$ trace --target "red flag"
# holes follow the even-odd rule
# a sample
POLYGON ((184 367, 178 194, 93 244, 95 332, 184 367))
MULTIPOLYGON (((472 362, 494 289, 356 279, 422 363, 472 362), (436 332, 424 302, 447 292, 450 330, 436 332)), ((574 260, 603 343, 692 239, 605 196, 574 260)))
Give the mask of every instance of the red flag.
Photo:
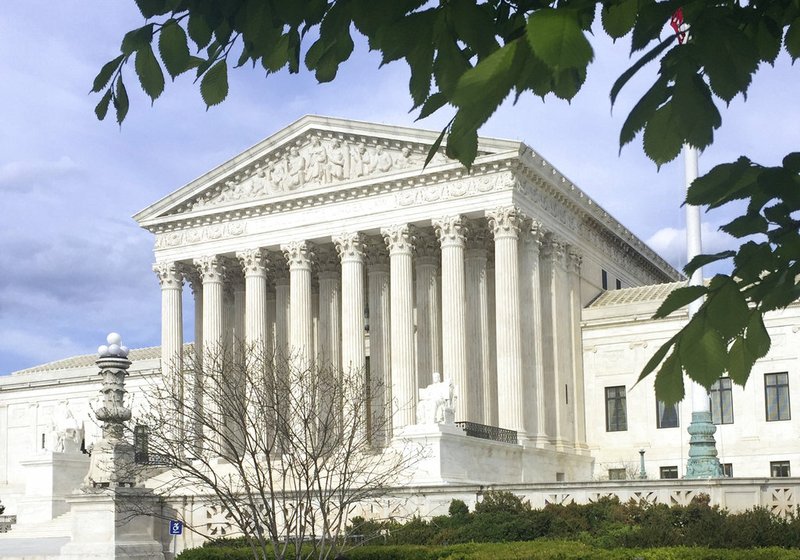
POLYGON ((671 17, 670 22, 671 27, 673 28, 677 36, 679 44, 683 44, 685 40, 686 36, 686 32, 683 28, 684 24, 684 20, 682 10, 682 8, 678 8, 671 17))

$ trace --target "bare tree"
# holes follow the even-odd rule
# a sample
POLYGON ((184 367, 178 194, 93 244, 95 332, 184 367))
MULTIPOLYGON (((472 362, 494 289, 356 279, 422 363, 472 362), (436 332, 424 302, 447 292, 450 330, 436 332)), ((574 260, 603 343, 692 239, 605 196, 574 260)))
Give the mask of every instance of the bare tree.
POLYGON ((203 492, 211 495, 252 547, 254 558, 332 558, 345 544, 344 533, 348 518, 355 508, 381 495, 400 482, 421 453, 398 445, 384 446, 381 439, 391 418, 378 425, 369 419, 370 387, 363 371, 342 372, 322 365, 305 365, 292 357, 268 356, 250 346, 238 351, 185 357, 181 376, 175 379, 158 378, 139 399, 140 413, 134 422, 139 429, 140 454, 169 469, 158 476, 158 492, 169 495, 203 492), (147 427, 147 445, 142 446, 142 425, 147 427))

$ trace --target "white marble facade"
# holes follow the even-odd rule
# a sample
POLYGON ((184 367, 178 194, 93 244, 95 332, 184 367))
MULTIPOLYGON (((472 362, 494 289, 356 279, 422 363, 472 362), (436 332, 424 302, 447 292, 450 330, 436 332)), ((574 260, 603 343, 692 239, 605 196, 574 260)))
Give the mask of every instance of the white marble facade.
MULTIPOLYGON (((424 439, 454 459, 425 465, 428 482, 513 483, 589 480, 638 463, 638 449, 645 449, 648 476, 658 478, 661 467, 685 464, 689 407, 679 409, 679 429, 657 428, 657 405, 648 381, 633 388, 638 372, 650 354, 678 328, 682 317, 656 322, 648 318, 681 275, 530 148, 514 141, 482 139, 471 171, 439 154, 423 169, 424 160, 438 133, 320 117, 305 117, 135 215, 135 220, 155 236, 155 271, 162 290, 161 349, 132 351, 131 397, 147 376, 158 375, 159 356, 167 381, 180 365, 185 343, 192 342, 199 354, 238 338, 344 368, 367 368, 386 388, 373 396, 372 414, 392 413, 392 433, 424 439), (448 402, 448 418, 516 431, 518 444, 465 440, 457 428, 445 424, 432 432, 417 420, 431 412, 418 409, 419 390, 431 386, 436 372, 455 395, 448 402), (626 398, 626 429, 608 432, 605 391, 620 386, 626 398), (194 328, 184 333, 184 314, 194 328), (195 304, 183 310, 184 298, 195 304)), ((24 464, 31 456, 59 453, 53 418, 73 416, 91 441, 86 416, 99 384, 89 355, 0 377, 0 495, 11 513, 24 492, 24 464)), ((720 457, 740 476, 770 476, 770 457, 784 458, 800 473, 800 447, 793 436, 795 421, 764 422, 764 374, 789 372, 791 397, 797 390, 798 307, 768 319, 776 341, 769 356, 757 364, 752 385, 733 394, 737 421, 720 427, 720 457)))

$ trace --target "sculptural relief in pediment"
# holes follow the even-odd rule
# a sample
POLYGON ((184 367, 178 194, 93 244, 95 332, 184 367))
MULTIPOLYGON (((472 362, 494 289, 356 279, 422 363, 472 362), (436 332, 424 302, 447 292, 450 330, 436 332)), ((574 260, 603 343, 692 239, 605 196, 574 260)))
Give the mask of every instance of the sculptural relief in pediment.
MULTIPOLYGON (((264 199, 293 192, 415 169, 422 169, 429 150, 427 145, 364 138, 358 139, 333 135, 325 136, 321 133, 312 133, 269 154, 216 184, 177 208, 172 213, 178 214, 198 209, 211 208, 248 201, 264 199)), ((451 162, 443 154, 437 153, 431 161, 431 165, 451 162)))

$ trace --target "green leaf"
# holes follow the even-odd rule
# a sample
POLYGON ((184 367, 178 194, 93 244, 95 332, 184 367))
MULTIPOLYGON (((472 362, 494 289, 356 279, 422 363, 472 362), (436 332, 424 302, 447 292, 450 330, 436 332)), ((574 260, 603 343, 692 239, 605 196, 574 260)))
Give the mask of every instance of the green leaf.
POLYGON ((142 88, 145 92, 153 101, 160 96, 164 89, 165 83, 163 73, 150 45, 137 50, 135 61, 135 70, 139 78, 142 88))
POLYGON ((687 276, 691 276, 695 271, 702 267, 714 262, 732 257, 737 253, 734 251, 729 250, 713 254, 705 254, 697 255, 691 259, 691 260, 684 268, 684 272, 687 276))
POLYGON ((752 166, 752 162, 744 157, 740 157, 736 162, 717 165, 708 173, 693 181, 687 193, 686 203, 698 206, 707 205, 711 208, 715 208, 733 200, 747 197, 747 191, 755 185, 758 174, 758 170, 752 166))
POLYGON ((620 38, 630 32, 635 23, 639 6, 639 0, 621 0, 615 3, 604 4, 601 13, 601 20, 604 29, 609 36, 615 39, 620 38))
POLYGON ((731 339, 743 332, 747 325, 749 317, 749 309, 744 297, 730 277, 723 275, 717 275, 712 282, 712 288, 717 281, 722 285, 717 289, 713 289, 709 293, 705 304, 706 310, 707 323, 727 339, 731 339))
POLYGON ((618 95, 621 90, 633 76, 647 64, 656 58, 676 40, 676 35, 671 35, 648 52, 622 74, 619 76, 613 85, 610 93, 611 103, 614 104, 618 95))
POLYGON ((672 112, 674 119, 673 125, 678 135, 682 137, 683 142, 702 150, 713 142, 714 130, 721 126, 721 117, 714 103, 708 86, 699 74, 695 73, 693 69, 676 73, 672 99, 670 103, 673 107, 672 112))
POLYGON ((282 34, 271 51, 267 55, 262 58, 262 66, 269 72, 276 72, 287 64, 289 55, 289 38, 287 34, 282 34))
POLYGON ((734 341, 729 350, 727 372, 733 382, 741 386, 745 385, 756 359, 747 346, 743 337, 739 336, 734 341))
POLYGON ((173 79, 190 68, 190 53, 186 34, 182 27, 173 19, 167 21, 162 28, 158 43, 160 55, 165 67, 170 75, 173 79))
POLYGON ((761 60, 773 65, 781 49, 782 30, 771 20, 761 18, 754 29, 753 38, 761 60))
POLYGON ((760 233, 766 233, 769 225, 766 219, 759 215, 746 214, 737 217, 727 224, 724 225, 719 229, 737 238, 741 238, 760 233))
POLYGON ((676 110, 671 100, 655 111, 645 126, 643 138, 643 146, 646 155, 659 165, 669 162, 676 158, 681 151, 684 139, 676 126, 676 110))
POLYGON ((652 318, 659 319, 666 317, 673 312, 685 306, 702 297, 708 292, 708 288, 704 286, 685 286, 676 289, 669 293, 652 318))
POLYGON ((187 27, 188 35, 196 45, 198 51, 199 51, 207 46, 211 40, 212 34, 212 29, 202 12, 196 11, 190 11, 187 27))
POLYGON ((644 367, 637 381, 637 383, 641 381, 661 364, 667 354, 677 341, 678 335, 675 335, 668 341, 661 346, 648 361, 644 367))
POLYGON ((723 19, 717 19, 706 23, 702 31, 695 34, 693 38, 697 46, 697 52, 702 56, 704 69, 714 93, 728 103, 739 93, 745 93, 751 81, 752 74, 756 71, 759 61, 759 56, 756 46, 739 28, 723 19))
POLYGON ((102 97, 100 101, 95 108, 95 113, 97 117, 101 121, 105 119, 110 103, 112 95, 112 88, 109 88, 106 92, 102 97))
POLYGON ((667 404, 673 404, 679 402, 684 398, 685 392, 683 376, 683 371, 678 357, 677 352, 673 352, 664 362, 656 375, 654 386, 655 392, 658 399, 667 404))
POLYGON ((680 361, 688 376, 707 388, 722 375, 726 368, 727 348, 722 336, 704 319, 702 312, 698 312, 682 330, 678 344, 680 361))
POLYGON ((642 130, 652 115, 665 100, 669 97, 672 89, 667 86, 668 80, 662 76, 651 87, 637 103, 631 111, 623 124, 620 134, 620 148, 633 140, 638 132, 642 130))
POLYGON ((135 0, 138 7, 144 18, 148 19, 155 16, 164 14, 170 11, 165 0, 135 0))
POLYGON ((794 61, 800 58, 800 17, 797 17, 790 26, 784 38, 784 44, 787 51, 794 61))
POLYGON ((526 29, 526 35, 533 52, 547 65, 557 70, 569 69, 585 70, 593 58, 592 48, 580 26, 576 11, 572 10, 544 8, 534 12, 530 17, 526 29))
POLYGON ((129 99, 121 76, 118 76, 116 83, 116 90, 113 96, 113 103, 116 112, 118 125, 121 124, 125 118, 129 109, 129 99))
POLYGON ((800 152, 794 152, 789 154, 783 158, 782 163, 783 167, 796 174, 800 174, 800 152))
POLYGON ((95 78, 91 92, 99 92, 108 84, 113 74, 122 63, 125 56, 122 54, 105 64, 95 78))
POLYGON ((451 126, 455 118, 454 116, 449 122, 443 129, 429 150, 429 151, 423 166, 423 170, 427 166, 439 150, 443 140, 447 132, 451 126))
POLYGON ((227 64, 225 59, 221 59, 206 72, 201 81, 200 90, 203 101, 206 103, 207 108, 220 103, 227 97, 228 91, 227 64))
POLYGON ((771 345, 771 341, 770 336, 764 324, 762 312, 758 310, 753 310, 750 317, 745 338, 745 341, 749 350, 757 360, 763 357, 769 352, 771 345))
POLYGON ((146 46, 149 46, 152 40, 153 30, 154 24, 148 24, 146 25, 126 33, 122 41, 120 49, 123 55, 128 56, 146 46))
POLYGON ((415 120, 420 120, 425 118, 434 113, 448 102, 448 98, 440 92, 437 92, 428 97, 428 98, 423 105, 418 116, 415 120))
POLYGON ((496 33, 494 23, 486 4, 479 5, 473 0, 450 0, 444 6, 448 17, 452 24, 456 35, 480 58, 484 58, 496 50, 499 46, 495 37, 496 33))

